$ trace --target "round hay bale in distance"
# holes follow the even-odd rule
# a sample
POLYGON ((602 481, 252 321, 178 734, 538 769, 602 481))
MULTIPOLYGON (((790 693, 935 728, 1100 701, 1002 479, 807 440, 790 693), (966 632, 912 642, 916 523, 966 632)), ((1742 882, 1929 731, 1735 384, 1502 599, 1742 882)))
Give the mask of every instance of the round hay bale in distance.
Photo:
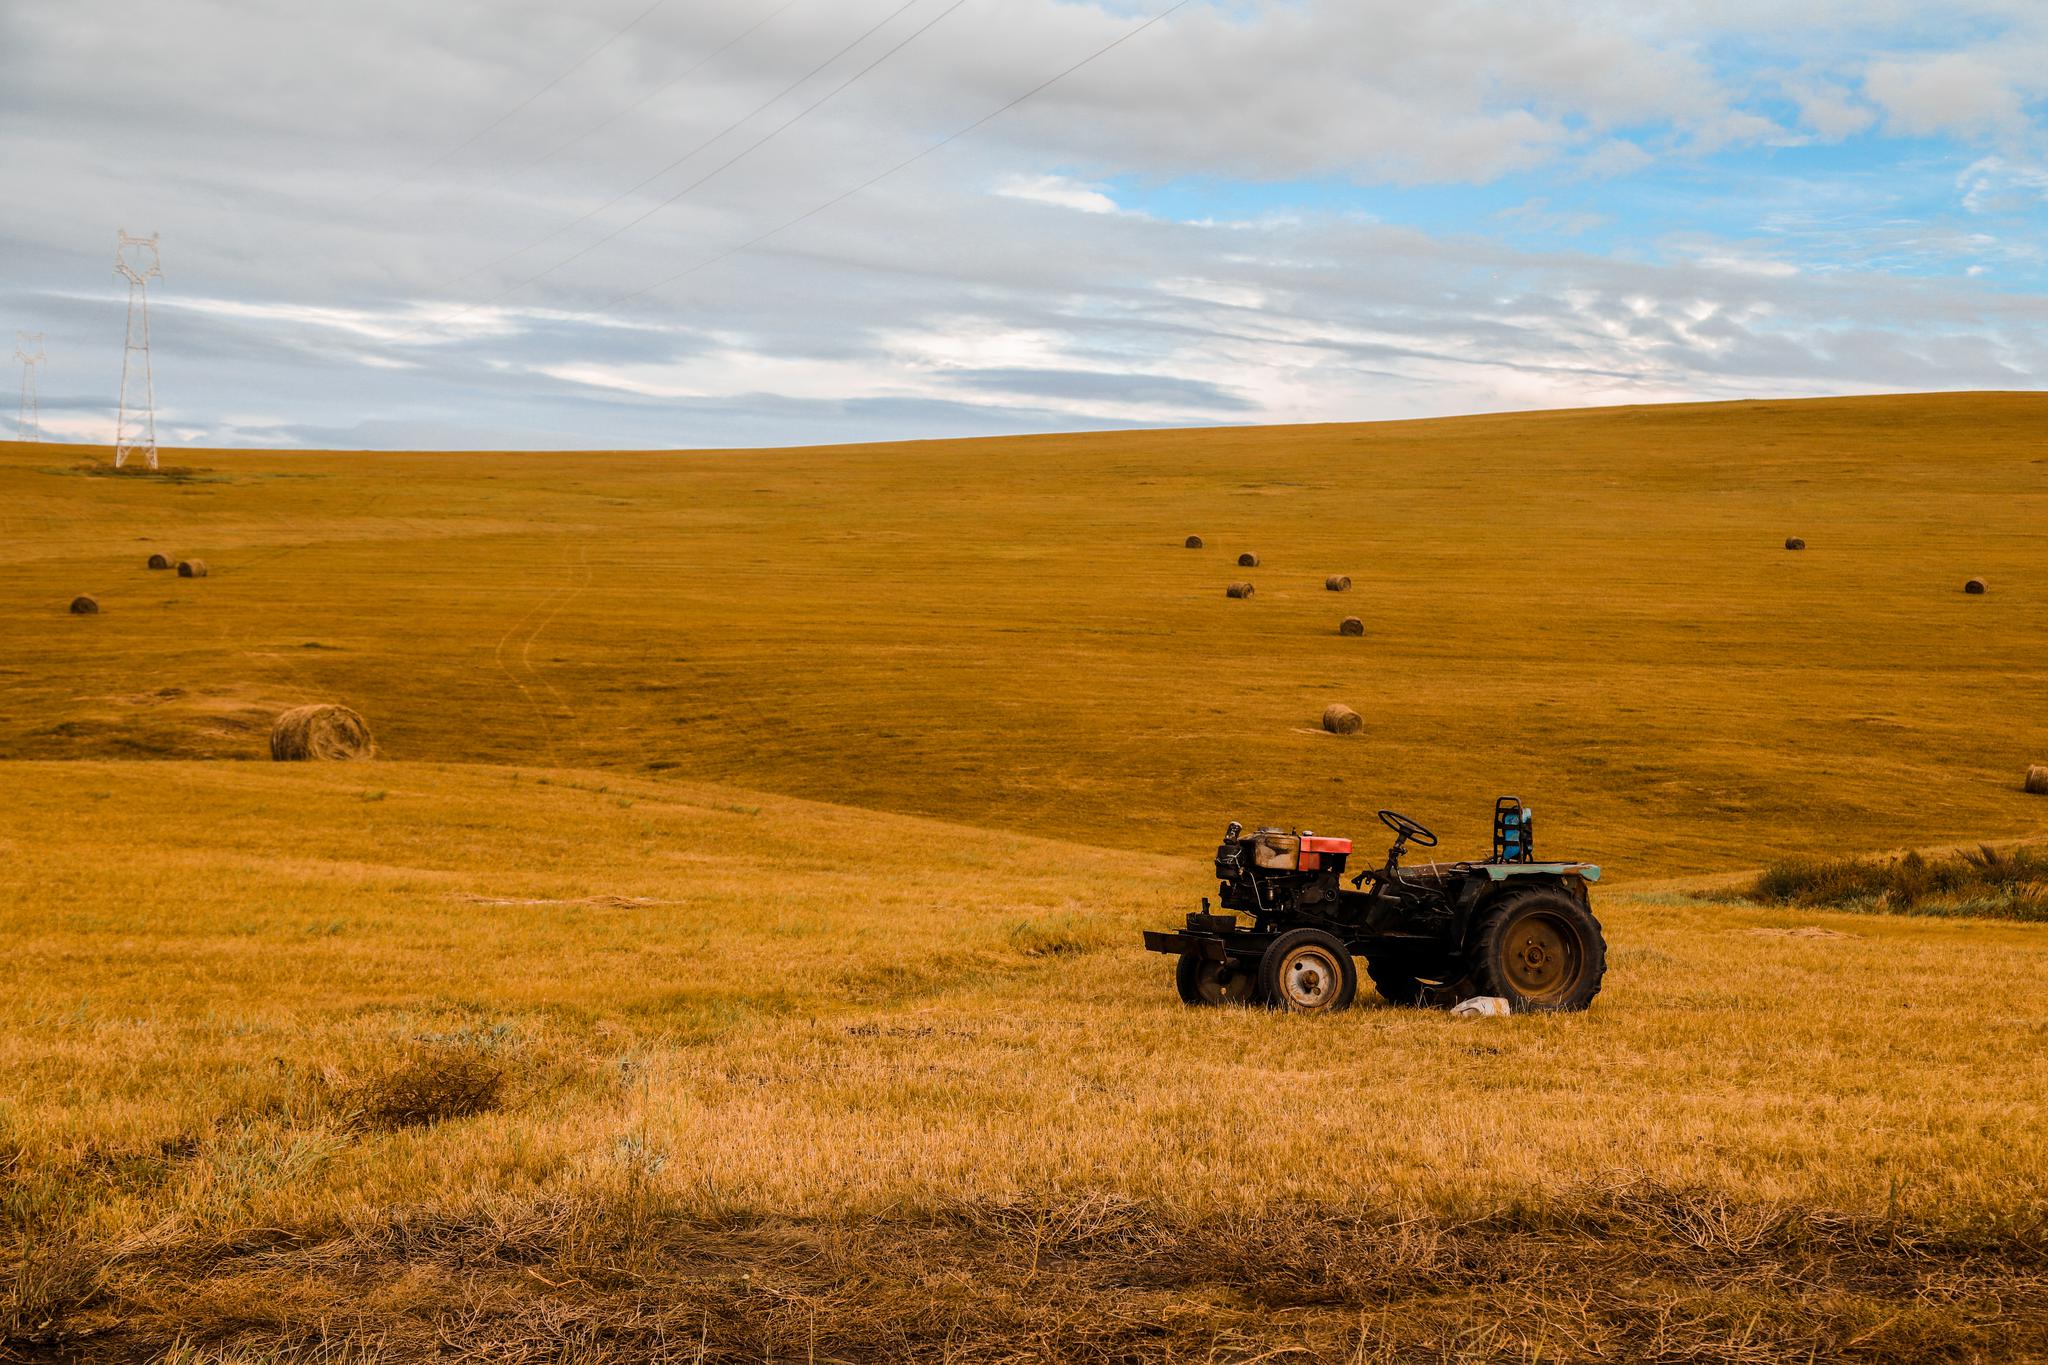
POLYGON ((1347 575, 1331 575, 1326 578, 1325 586, 1327 591, 1336 592, 1348 591, 1351 586, 1351 578, 1347 575))
POLYGON ((1229 584, 1226 589, 1226 596, 1233 599, 1248 599, 1255 593, 1254 585, 1248 582, 1239 582, 1229 584))
POLYGON ((81 594, 73 598, 69 606, 70 614, 80 615, 99 614, 99 605, 96 599, 90 595, 81 594))
POLYGON ((1975 595, 1981 595, 1987 592, 1987 585, 1985 579, 1973 577, 1967 580, 1963 589, 1966 594, 1975 595))
POLYGON ((197 559, 188 559, 178 561, 176 568, 179 576, 185 578, 202 578, 208 576, 208 567, 205 561, 197 559))
POLYGON ((151 554, 148 558, 146 566, 149 570, 168 570, 172 568, 172 562, 167 556, 159 552, 151 554))
POLYGON ((1784 548, 1789 551, 1796 551, 1803 550, 1807 545, 1801 537, 1788 537, 1784 543, 1784 548))
POLYGON ((1199 549, 1204 548, 1204 542, 1202 537, 1198 535, 1188 535, 1185 540, 1185 548, 1192 549, 1199 549))
POLYGON ((2048 766, 2040 765, 2030 765, 2025 776, 2023 787, 2024 791, 2031 794, 2048 796, 2048 766))
POLYGON ((1362 717, 1353 709, 1343 704, 1333 703, 1326 708, 1322 718, 1322 728, 1331 734, 1348 735, 1358 733, 1362 728, 1362 717))
POLYGON ((1251 551, 1239 554, 1237 562, 1240 567, 1256 567, 1260 564, 1259 556, 1251 551))
POLYGON ((1338 628, 1341 636, 1362 636, 1364 632, 1364 626, 1360 617, 1345 617, 1338 628))
POLYGON ((271 740, 271 755, 274 761, 332 761, 370 758, 375 752, 374 742, 364 718, 351 708, 332 704, 312 704, 293 708, 280 715, 274 725, 271 740))

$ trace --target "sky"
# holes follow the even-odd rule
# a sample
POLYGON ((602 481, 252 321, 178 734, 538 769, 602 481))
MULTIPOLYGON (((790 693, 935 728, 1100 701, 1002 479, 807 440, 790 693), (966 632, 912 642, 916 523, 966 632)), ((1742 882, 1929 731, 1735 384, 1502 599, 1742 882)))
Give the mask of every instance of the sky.
POLYGON ((1111 428, 1356 420, 1602 404, 1955 389, 2033 389, 2048 383, 2048 0, 1638 0, 577 0, 0 0, 0 332, 41 332, 40 423, 50 439, 112 443, 129 294, 114 270, 116 231, 158 235, 162 276, 149 284, 159 440, 176 445, 454 449, 730 447, 1111 428))

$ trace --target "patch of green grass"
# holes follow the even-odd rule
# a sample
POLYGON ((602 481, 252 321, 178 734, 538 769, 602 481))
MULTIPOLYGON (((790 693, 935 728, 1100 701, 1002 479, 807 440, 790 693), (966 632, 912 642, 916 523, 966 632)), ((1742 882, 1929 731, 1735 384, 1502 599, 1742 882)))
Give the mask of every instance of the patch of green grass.
POLYGON ((1771 866, 1762 873, 1746 895, 1753 901, 1808 907, 1897 914, 1986 917, 2048 923, 2048 848, 2024 846, 2002 850, 1986 845, 1975 850, 1928 858, 1914 851, 1895 858, 1794 859, 1771 866))

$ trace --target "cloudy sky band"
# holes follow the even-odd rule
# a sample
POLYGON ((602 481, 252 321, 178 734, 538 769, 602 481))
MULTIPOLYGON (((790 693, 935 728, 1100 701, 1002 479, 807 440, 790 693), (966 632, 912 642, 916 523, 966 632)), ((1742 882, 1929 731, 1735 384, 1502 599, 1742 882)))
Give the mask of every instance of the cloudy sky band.
POLYGON ((0 8, 0 114, 15 193, 0 199, 0 324, 47 333, 43 424, 53 435, 104 442, 110 435, 125 301, 110 272, 114 227, 163 231, 165 278, 155 303, 160 425, 168 442, 371 446, 718 446, 1185 423, 1332 420, 1573 404, 1901 389, 2038 387, 2048 370, 2048 6, 2008 3, 1549 4, 1195 3, 976 133, 746 252, 718 258, 916 153, 1130 29, 1163 4, 921 0, 891 20, 902 0, 673 0, 574 7, 523 0, 253 6, 221 0, 163 0, 147 8, 83 1, 0 8), (899 43, 902 49, 697 191, 677 193, 899 43), (645 186, 544 247, 503 258, 644 180, 645 186), (768 98, 887 18, 782 100, 768 98))

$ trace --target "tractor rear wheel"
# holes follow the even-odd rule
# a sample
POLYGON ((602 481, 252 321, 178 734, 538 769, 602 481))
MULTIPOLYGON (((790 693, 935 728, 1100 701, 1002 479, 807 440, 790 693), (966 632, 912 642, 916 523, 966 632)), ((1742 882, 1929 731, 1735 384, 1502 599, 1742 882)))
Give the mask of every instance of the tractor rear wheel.
POLYGON ((1599 922, 1579 900, 1558 890, 1530 890, 1508 898, 1489 913, 1482 925, 1470 966, 1471 977, 1479 993, 1507 998, 1515 1012, 1585 1010, 1600 990, 1604 975, 1606 947, 1599 922))
POLYGON ((1282 1011, 1307 1013, 1332 1012, 1346 1009, 1354 1002, 1357 986, 1357 970, 1352 954, 1339 939, 1321 930, 1302 928, 1283 933, 1267 948, 1259 967, 1258 986, 1261 1003, 1282 1011))
POLYGON ((1182 953, 1178 959, 1176 971, 1177 990, 1183 1002, 1191 1006, 1241 1005, 1251 1003, 1256 981, 1255 972, 1235 959, 1213 960, 1194 953, 1182 953))

